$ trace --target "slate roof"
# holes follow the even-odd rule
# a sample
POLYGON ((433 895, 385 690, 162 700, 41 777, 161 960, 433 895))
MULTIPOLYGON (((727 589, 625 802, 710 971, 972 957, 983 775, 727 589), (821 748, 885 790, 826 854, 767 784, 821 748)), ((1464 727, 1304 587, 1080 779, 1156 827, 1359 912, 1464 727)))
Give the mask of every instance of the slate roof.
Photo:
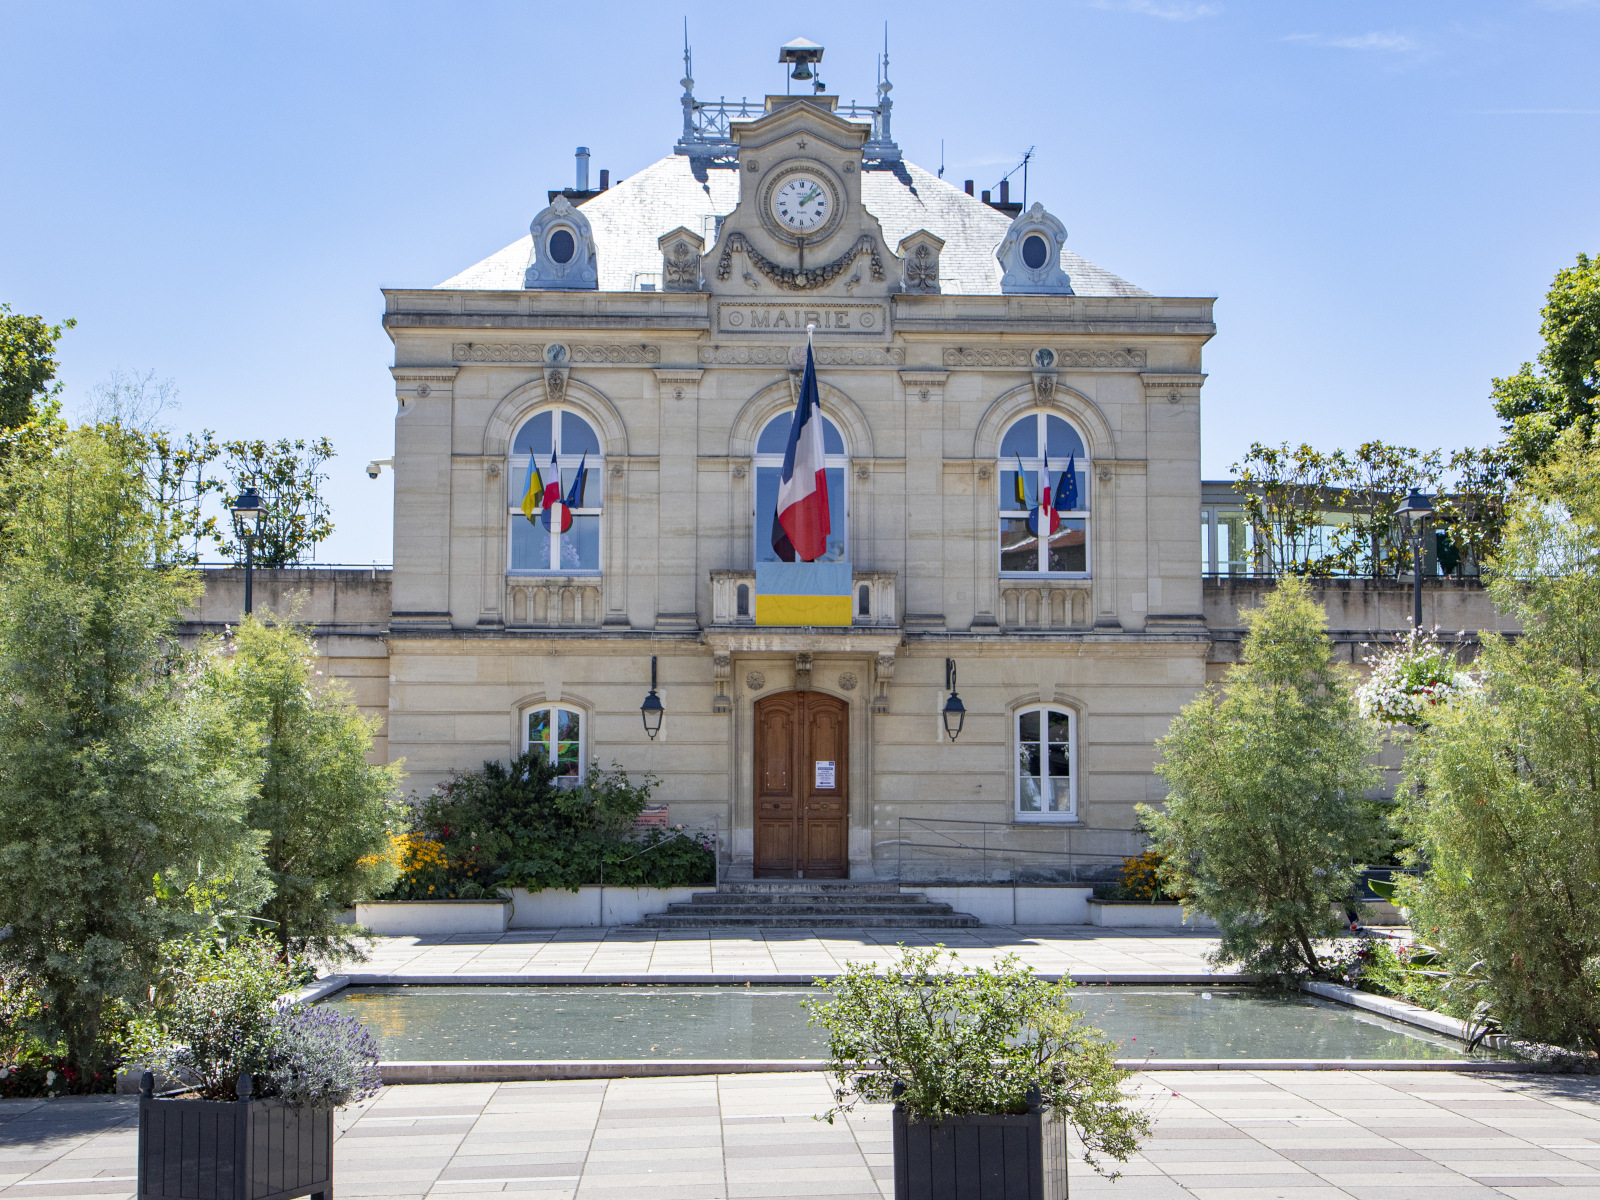
MULTIPOLYGON (((622 181, 580 206, 595 235, 600 291, 636 291, 641 275, 654 282, 662 266, 658 237, 681 225, 703 234, 709 249, 714 241, 715 218, 732 212, 738 201, 738 171, 725 168, 697 168, 687 156, 672 154, 622 181)), ((917 165, 903 162, 892 169, 867 168, 861 175, 864 206, 880 221, 890 250, 917 229, 926 229, 945 240, 940 271, 945 293, 1000 295, 1001 270, 994 253, 1012 220, 917 165)), ((533 240, 528 235, 436 286, 443 289, 521 290, 533 240)), ((1142 296, 1151 294, 1066 249, 1061 264, 1078 296, 1142 296)))

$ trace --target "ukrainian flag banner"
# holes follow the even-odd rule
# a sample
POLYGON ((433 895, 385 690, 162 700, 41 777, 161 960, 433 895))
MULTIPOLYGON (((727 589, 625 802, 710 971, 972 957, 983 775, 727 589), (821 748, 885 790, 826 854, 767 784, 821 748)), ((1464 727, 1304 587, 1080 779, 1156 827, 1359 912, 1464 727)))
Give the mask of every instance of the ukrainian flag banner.
POLYGON ((755 624, 760 625, 805 626, 850 626, 852 622, 852 566, 845 562, 756 563, 756 587, 755 624))

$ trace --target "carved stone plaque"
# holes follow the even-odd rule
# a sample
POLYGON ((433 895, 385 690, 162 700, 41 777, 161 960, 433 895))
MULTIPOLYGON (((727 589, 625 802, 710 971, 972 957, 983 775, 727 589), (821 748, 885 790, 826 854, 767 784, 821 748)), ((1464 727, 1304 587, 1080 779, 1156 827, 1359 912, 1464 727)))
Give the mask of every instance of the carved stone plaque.
POLYGON ((719 333, 753 333, 769 336, 779 332, 804 334, 807 324, 815 324, 819 333, 850 334, 886 336, 888 323, 887 305, 881 302, 817 301, 807 304, 784 300, 717 301, 716 328, 719 333))

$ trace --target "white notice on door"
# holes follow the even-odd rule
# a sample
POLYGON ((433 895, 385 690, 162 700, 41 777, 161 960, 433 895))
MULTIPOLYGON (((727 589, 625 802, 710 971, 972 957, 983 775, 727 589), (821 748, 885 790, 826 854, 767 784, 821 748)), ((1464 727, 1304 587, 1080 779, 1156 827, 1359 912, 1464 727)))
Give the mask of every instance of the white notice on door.
POLYGON ((815 763, 815 790, 830 790, 835 788, 835 762, 818 760, 815 763))

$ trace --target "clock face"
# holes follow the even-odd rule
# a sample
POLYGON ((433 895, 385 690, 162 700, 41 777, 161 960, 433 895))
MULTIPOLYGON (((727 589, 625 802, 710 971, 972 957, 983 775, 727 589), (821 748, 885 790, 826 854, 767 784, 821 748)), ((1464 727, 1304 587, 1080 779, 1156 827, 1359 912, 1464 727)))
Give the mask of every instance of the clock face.
POLYGON ((781 227, 797 232, 804 233, 822 226, 831 214, 832 196, 826 184, 810 176, 800 175, 790 179, 777 190, 772 199, 773 214, 781 227))

